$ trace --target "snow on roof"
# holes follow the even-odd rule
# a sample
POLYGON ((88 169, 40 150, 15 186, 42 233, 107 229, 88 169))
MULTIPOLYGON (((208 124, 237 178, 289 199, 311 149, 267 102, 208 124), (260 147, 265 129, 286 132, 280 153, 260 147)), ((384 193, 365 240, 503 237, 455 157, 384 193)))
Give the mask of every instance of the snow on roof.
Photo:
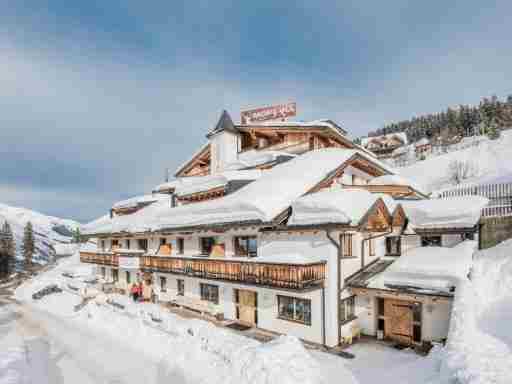
POLYGON ((268 163, 276 161, 280 157, 285 157, 290 159, 296 157, 296 155, 280 151, 250 150, 240 153, 238 156, 238 160, 227 164, 225 167, 226 170, 237 170, 245 168, 249 168, 268 163))
POLYGON ((405 287, 419 291, 428 292, 434 292, 451 293, 461 279, 466 279, 471 267, 473 254, 477 248, 477 241, 465 241, 452 248, 444 247, 421 247, 411 249, 405 252, 383 272, 372 278, 367 287, 379 289, 398 287, 405 287))
POLYGON ((384 135, 374 136, 361 138, 361 144, 362 146, 366 146, 368 145, 370 141, 375 140, 382 141, 380 140, 386 139, 390 139, 394 137, 396 137, 402 141, 405 145, 408 143, 407 136, 405 132, 394 132, 396 133, 392 133, 384 135))
POLYGON ((236 126, 240 128, 259 127, 270 127, 278 129, 282 128, 305 127, 303 128, 312 127, 321 127, 328 128, 334 131, 339 135, 346 136, 348 132, 338 124, 332 120, 328 119, 319 119, 315 120, 306 122, 302 121, 272 121, 253 123, 242 125, 236 126))
POLYGON ((169 200, 169 195, 165 194, 161 194, 155 193, 157 194, 152 194, 148 195, 138 196, 128 199, 115 203, 112 207, 113 209, 132 208, 138 207, 139 205, 149 203, 153 203, 157 201, 165 200, 169 200))
POLYGON ((430 140, 426 138, 423 138, 421 139, 415 143, 415 145, 416 147, 425 145, 430 144, 430 140))
POLYGON ((239 180, 243 180, 250 181, 258 179, 261 175, 261 170, 246 170, 244 171, 227 171, 220 174, 188 178, 189 179, 177 186, 175 192, 178 196, 182 196, 205 191, 215 188, 226 186, 230 181, 239 180))
POLYGON ((256 262, 266 262, 292 264, 301 264, 316 263, 320 261, 326 261, 328 257, 325 253, 319 252, 319 247, 325 246, 328 240, 295 238, 291 242, 289 238, 275 239, 263 244, 258 247, 258 256, 249 260, 256 262))
POLYGON ((403 201, 400 202, 413 229, 457 228, 472 228, 477 224, 481 216, 481 210, 488 204, 488 199, 480 196, 466 196, 462 197, 455 197, 443 199, 431 199, 427 200, 403 201))
POLYGON ((379 198, 368 191, 360 189, 333 189, 331 190, 319 192, 301 197, 292 203, 292 214, 288 222, 289 225, 312 225, 324 223, 334 223, 358 225, 360 221, 379 198))
POLYGON ((403 177, 397 174, 392 175, 385 175, 373 178, 374 179, 369 180, 368 184, 375 186, 385 186, 389 185, 402 186, 408 186, 421 193, 427 195, 427 193, 423 191, 422 187, 409 179, 403 177))
POLYGON ((100 221, 98 226, 87 226, 88 233, 133 232, 194 226, 249 221, 269 222, 287 209, 291 203, 323 180, 354 155, 358 154, 377 164, 380 163, 363 152, 351 149, 331 148, 325 148, 308 152, 289 161, 278 165, 262 174, 260 178, 235 192, 219 199, 171 208, 166 203, 158 202, 138 211, 134 214, 115 217, 109 222, 100 221))

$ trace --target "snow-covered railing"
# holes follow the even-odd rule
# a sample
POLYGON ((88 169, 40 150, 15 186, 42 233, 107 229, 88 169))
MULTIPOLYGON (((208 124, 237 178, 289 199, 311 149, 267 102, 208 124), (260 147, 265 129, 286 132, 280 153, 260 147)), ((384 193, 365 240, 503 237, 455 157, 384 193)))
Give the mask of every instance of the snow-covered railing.
POLYGON ((482 217, 497 217, 512 216, 512 183, 500 183, 498 184, 489 184, 455 187, 451 189, 447 189, 437 192, 437 198, 445 198, 477 195, 486 197, 489 199, 489 203, 487 207, 483 208, 482 213, 482 217))
POLYGON ((226 259, 173 257, 143 256, 141 260, 141 269, 150 271, 192 276, 196 277, 265 286, 287 289, 295 289, 299 290, 321 285, 325 278, 325 262, 321 262, 306 264, 287 264, 232 260, 226 259))

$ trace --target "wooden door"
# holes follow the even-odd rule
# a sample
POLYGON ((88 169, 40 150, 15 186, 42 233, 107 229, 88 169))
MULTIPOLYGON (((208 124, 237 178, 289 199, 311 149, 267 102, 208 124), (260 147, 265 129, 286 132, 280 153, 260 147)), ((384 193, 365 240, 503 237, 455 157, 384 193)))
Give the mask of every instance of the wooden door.
POLYGON ((257 297, 257 293, 255 292, 244 290, 238 290, 238 320, 244 323, 255 325, 256 323, 257 297))
POLYGON ((384 307, 385 325, 385 336, 390 339, 396 341, 401 344, 410 345, 413 341, 413 302, 386 299, 384 307))

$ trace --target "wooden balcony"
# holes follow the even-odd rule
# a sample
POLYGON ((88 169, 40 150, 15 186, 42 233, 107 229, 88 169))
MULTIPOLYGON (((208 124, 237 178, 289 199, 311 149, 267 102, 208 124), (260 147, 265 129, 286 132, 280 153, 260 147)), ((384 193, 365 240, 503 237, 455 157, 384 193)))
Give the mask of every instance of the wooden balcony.
POLYGON ((321 286, 325 278, 326 262, 307 264, 283 264, 221 259, 175 257, 141 256, 140 261, 140 268, 147 271, 168 273, 245 284, 284 289, 301 290, 321 286))
POLYGON ((84 263, 88 263, 118 267, 119 263, 119 257, 118 255, 106 252, 99 253, 95 252, 80 252, 80 261, 84 263))

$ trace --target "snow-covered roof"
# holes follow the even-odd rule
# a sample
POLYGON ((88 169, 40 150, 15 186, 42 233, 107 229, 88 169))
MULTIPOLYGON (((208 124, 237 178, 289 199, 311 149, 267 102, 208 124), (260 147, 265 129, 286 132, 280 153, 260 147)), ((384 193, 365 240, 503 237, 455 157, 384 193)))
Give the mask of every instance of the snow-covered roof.
POLYGON ((289 207, 291 203, 322 181, 345 162, 357 154, 378 165, 381 163, 370 157, 363 152, 351 149, 331 148, 325 148, 308 152, 289 161, 278 165, 262 174, 260 178, 235 192, 219 199, 171 208, 167 204, 160 202, 151 205, 131 215, 117 216, 110 220, 100 221, 96 227, 87 225, 86 229, 88 233, 133 232, 184 227, 249 221, 266 222, 271 221, 289 207))
POLYGON ((176 169, 175 174, 177 174, 183 170, 190 162, 204 151, 208 149, 210 145, 210 143, 208 142, 206 142, 189 158, 184 162, 176 169))
POLYGON ((365 147, 369 144, 370 141, 375 140, 379 141, 388 140, 394 137, 395 137, 402 141, 405 145, 408 143, 407 136, 405 132, 395 132, 397 133, 392 133, 384 135, 374 136, 361 138, 361 145, 365 147))
POLYGON ((238 170, 246 168, 256 167, 256 166, 269 163, 274 162, 281 157, 289 159, 294 158, 296 155, 285 152, 279 151, 251 150, 240 153, 238 156, 238 159, 235 161, 227 164, 225 167, 226 170, 238 170))
POLYGON ((399 186, 408 186, 417 191, 427 196, 427 193, 423 191, 423 187, 412 181, 408 179, 397 174, 391 175, 385 175, 373 178, 374 179, 369 180, 368 184, 375 186, 386 186, 390 185, 399 186))
POLYGON ((157 201, 168 200, 170 195, 156 193, 148 195, 138 196, 117 202, 111 207, 114 209, 135 208, 143 204, 153 203, 157 201))
POLYGON ((418 292, 431 293, 439 292, 444 293, 453 293, 453 288, 456 287, 459 281, 466 278, 470 270, 472 263, 472 257, 477 248, 477 241, 465 241, 452 248, 444 247, 421 247, 411 249, 405 252, 384 271, 371 279, 368 285, 369 288, 381 289, 398 287, 411 289, 418 292))
POLYGON ((429 139, 425 138, 423 138, 421 139, 415 143, 415 145, 416 147, 430 144, 430 143, 429 139))
POLYGON ((365 190, 359 189, 337 189, 319 192, 303 196, 296 200, 292 204, 292 214, 288 221, 288 225, 310 225, 332 223, 358 225, 360 221, 374 204, 378 200, 377 196, 365 190))
POLYGON ((261 175, 261 170, 246 170, 244 171, 227 171, 220 174, 188 178, 180 184, 176 186, 175 192, 178 196, 182 196, 205 191, 215 188, 226 186, 230 181, 238 180, 242 181, 250 181, 258 179, 261 175))
POLYGON ((410 151, 410 146, 404 145, 406 146, 401 146, 392 151, 392 156, 396 156, 404 154, 410 151))
POLYGON ((258 257, 250 259, 256 262, 261 262, 295 264, 303 264, 314 263, 328 260, 326 254, 318 251, 319 247, 324 246, 328 240, 324 240, 297 238, 291 241, 287 238, 275 239, 263 244, 258 247, 258 257))
POLYGON ((472 228, 479 222, 481 215, 481 210, 488 204, 488 199, 480 196, 466 196, 462 197, 454 197, 443 199, 433 199, 425 200, 403 201, 400 202, 403 207, 411 227, 415 230, 443 228, 472 228))

